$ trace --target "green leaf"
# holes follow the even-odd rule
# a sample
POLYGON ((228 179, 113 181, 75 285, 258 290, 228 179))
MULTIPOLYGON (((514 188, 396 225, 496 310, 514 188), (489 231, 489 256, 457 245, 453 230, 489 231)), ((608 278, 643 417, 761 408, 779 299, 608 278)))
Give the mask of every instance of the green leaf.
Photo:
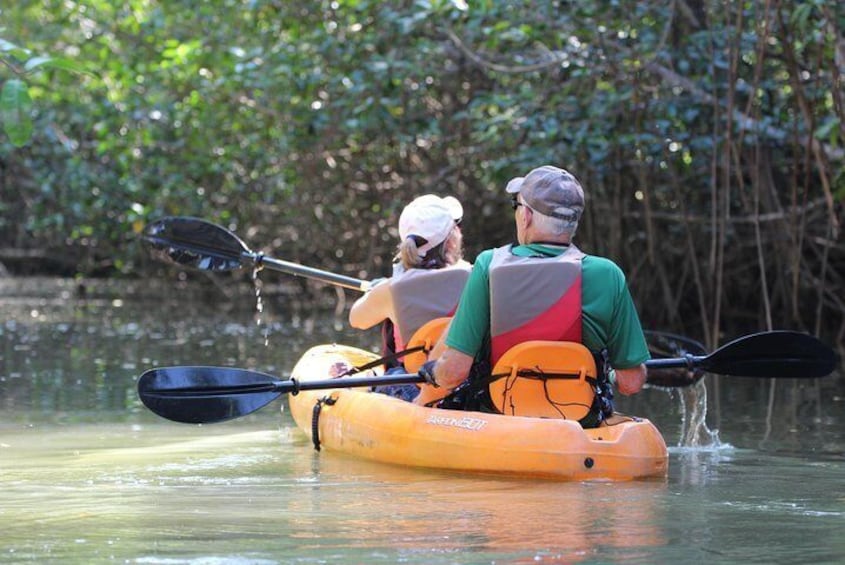
POLYGON ((45 65, 50 62, 52 58, 48 56, 37 56, 30 59, 25 63, 24 68, 27 72, 31 71, 45 65))
POLYGON ((82 63, 70 59, 59 57, 39 56, 28 60, 24 66, 25 72, 31 72, 40 68, 49 68, 63 70, 79 74, 86 74, 92 76, 94 74, 87 70, 82 63))
POLYGON ((15 57, 21 58, 29 55, 30 51, 27 49, 23 48, 4 39, 0 38, 0 52, 9 54, 15 57))
POLYGON ((0 119, 2 119, 4 130, 14 145, 18 147, 22 146, 31 138, 33 127, 31 117, 32 103, 26 85, 20 79, 9 79, 4 83, 0 99, 0 119))

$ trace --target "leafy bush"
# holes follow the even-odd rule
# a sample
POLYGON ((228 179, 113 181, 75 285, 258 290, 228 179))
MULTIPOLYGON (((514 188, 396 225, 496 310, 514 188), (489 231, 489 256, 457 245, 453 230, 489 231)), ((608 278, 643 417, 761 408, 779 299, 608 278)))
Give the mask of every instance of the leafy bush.
POLYGON ((820 0, 777 5, 689 0, 668 3, 504 2, 338 0, 300 4, 265 0, 70 3, 46 0, 2 9, 6 30, 0 30, 5 138, 0 146, 3 186, 1 235, 11 248, 44 249, 77 274, 139 274, 139 247, 130 244, 146 221, 166 214, 194 215, 226 224, 258 247, 292 260, 361 277, 385 275, 396 238, 395 223, 403 204, 422 192, 453 193, 466 204, 465 236, 471 257, 483 248, 508 242, 514 231, 501 190, 509 178, 551 162, 574 171, 586 187, 589 207, 578 238, 585 251, 609 255, 624 267, 647 325, 692 330, 716 342, 721 334, 781 325, 829 332, 841 343, 845 334, 842 221, 843 178, 843 58, 845 7, 820 0), (26 75, 27 57, 62 62, 26 75), (94 70, 91 74, 69 73, 58 67, 94 70))

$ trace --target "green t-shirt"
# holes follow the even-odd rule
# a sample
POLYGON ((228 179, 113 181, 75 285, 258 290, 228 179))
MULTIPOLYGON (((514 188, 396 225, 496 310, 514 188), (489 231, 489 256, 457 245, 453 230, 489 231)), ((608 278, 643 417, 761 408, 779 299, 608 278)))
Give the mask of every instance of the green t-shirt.
MULTIPOLYGON (((627 287, 624 274, 614 262, 602 257, 586 255, 582 262, 582 339, 585 346, 592 351, 608 350, 610 363, 614 368, 623 369, 635 367, 650 358, 648 349, 634 304, 627 287)), ((446 339, 446 345, 465 354, 475 357, 489 337, 490 329, 489 269, 493 254, 493 250, 485 250, 476 259, 472 271, 463 292, 446 339)), ((553 257, 565 252, 566 246, 531 244, 515 246, 510 250, 517 256, 553 257)))

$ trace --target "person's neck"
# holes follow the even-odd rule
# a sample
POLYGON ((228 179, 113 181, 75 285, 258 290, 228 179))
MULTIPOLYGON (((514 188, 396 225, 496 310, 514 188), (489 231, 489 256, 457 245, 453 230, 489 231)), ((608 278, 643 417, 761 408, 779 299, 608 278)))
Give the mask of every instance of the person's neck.
POLYGON ((532 236, 534 237, 525 238, 524 244, 528 245, 531 244, 549 245, 556 246, 569 246, 571 242, 569 238, 565 237, 543 236, 532 236))

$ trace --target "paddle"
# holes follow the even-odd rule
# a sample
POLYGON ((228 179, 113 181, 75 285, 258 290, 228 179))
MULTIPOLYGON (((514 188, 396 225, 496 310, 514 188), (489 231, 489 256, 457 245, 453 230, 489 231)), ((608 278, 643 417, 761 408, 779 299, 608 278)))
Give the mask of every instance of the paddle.
POLYGON ((157 256, 165 261, 206 271, 223 272, 235 270, 246 266, 259 269, 263 267, 359 291, 367 291, 370 287, 370 281, 365 281, 265 256, 261 253, 253 252, 237 235, 218 225, 201 219, 189 217, 165 217, 150 224, 144 229, 143 239, 150 245, 157 256))
MULTIPOLYGON (((787 330, 781 330, 747 335, 725 344, 709 355, 686 355, 680 358, 651 359, 645 363, 649 369, 660 369, 684 367, 700 371, 732 376, 758 378, 819 378, 830 374, 837 366, 837 356, 832 349, 811 335, 787 330)), ((697 381, 701 377, 694 374, 665 380, 659 374, 648 376, 648 383, 656 386, 673 387, 686 386, 697 381)))
MULTIPOLYGON (((152 411, 166 419, 188 423, 213 423, 244 416, 264 406, 285 393, 296 393, 302 390, 315 390, 425 382, 419 374, 395 374, 371 377, 348 377, 302 382, 292 379, 280 380, 271 375, 244 369, 217 367, 168 367, 148 370, 139 378, 138 391, 143 403, 152 411)), ((694 374, 695 369, 724 375, 759 378, 818 378, 829 374, 836 368, 837 358, 832 349, 810 335, 789 331, 775 331, 748 335, 734 340, 708 355, 688 355, 678 358, 654 359, 645 362, 649 369, 690 368, 686 376, 663 379, 658 375, 649 374, 648 384, 665 387, 681 387, 690 385, 701 377, 694 374)))
POLYGON ((346 377, 316 381, 300 382, 294 379, 281 380, 271 375, 246 369, 202 366, 178 366, 150 369, 142 374, 138 383, 139 396, 145 405, 156 414, 174 421, 188 423, 213 423, 240 417, 256 411, 285 393, 297 394, 300 390, 315 390, 426 382, 423 376, 415 374, 386 375, 371 377, 346 377))

